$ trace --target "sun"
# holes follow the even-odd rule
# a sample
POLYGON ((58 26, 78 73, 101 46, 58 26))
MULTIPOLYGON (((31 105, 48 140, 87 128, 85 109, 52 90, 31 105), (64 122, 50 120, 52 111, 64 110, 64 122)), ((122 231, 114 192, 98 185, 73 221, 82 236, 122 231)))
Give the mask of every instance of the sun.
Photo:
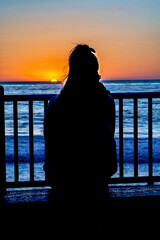
POLYGON ((52 80, 50 81, 55 83, 59 81, 56 79, 50 79, 52 80))

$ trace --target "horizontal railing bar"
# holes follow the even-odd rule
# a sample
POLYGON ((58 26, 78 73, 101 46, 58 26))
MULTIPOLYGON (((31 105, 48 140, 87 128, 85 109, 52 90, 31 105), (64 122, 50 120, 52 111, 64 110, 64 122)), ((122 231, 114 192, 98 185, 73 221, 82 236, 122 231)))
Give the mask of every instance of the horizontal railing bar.
POLYGON ((48 100, 52 98, 52 97, 58 95, 56 94, 52 94, 47 95, 4 95, 4 98, 3 96, 4 101, 14 101, 16 99, 18 101, 27 101, 31 100, 36 101, 48 100))
POLYGON ((49 186, 46 181, 42 180, 40 181, 33 181, 35 182, 27 181, 20 181, 16 183, 17 182, 6 182, 6 188, 10 188, 23 187, 38 187, 45 186, 49 186))
MULTIPOLYGON (((149 181, 149 176, 140 176, 136 178, 134 177, 112 178, 109 180, 109 184, 113 184, 128 183, 148 183, 149 181)), ((48 181, 42 180, 38 181, 33 181, 35 182, 26 181, 20 181, 16 183, 17 182, 6 182, 6 188, 24 187, 31 187, 49 186, 47 182, 48 181)), ((160 176, 152 176, 152 182, 160 182, 160 176)))
POLYGON ((109 184, 113 184, 116 183, 114 184, 125 183, 150 183, 150 180, 152 180, 152 183, 156 182, 160 182, 160 176, 152 176, 152 178, 151 178, 148 176, 139 176, 137 177, 125 177, 121 178, 117 177, 116 178, 112 178, 109 180, 109 184))
MULTIPOLYGON (((42 95, 4 95, 3 99, 5 100, 3 101, 13 101, 15 98, 18 101, 27 101, 31 100, 36 101, 44 100, 48 100, 54 96, 58 95, 56 94, 47 94, 42 95)), ((149 97, 156 98, 160 98, 160 92, 137 92, 133 93, 111 93, 111 94, 115 99, 124 98, 122 99, 135 98, 151 98, 149 97)))
POLYGON ((137 98, 160 98, 160 92, 146 92, 148 93, 144 92, 137 92, 133 93, 111 93, 111 94, 115 99, 124 98, 122 99, 137 98))

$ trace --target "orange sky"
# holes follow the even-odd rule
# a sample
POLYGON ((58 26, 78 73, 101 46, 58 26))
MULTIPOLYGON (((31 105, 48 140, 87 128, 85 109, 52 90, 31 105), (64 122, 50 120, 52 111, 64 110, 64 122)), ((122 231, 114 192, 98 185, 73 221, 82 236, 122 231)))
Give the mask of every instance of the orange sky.
POLYGON ((103 79, 160 79, 160 30, 159 26, 160 18, 159 12, 160 8, 160 2, 148 0, 120 1, 116 0, 108 1, 101 0, 97 1, 93 0, 83 1, 66 1, 58 0, 53 1, 49 0, 43 1, 41 0, 29 1, 18 0, 12 1, 6 0, 0 7, 0 28, 1 32, 0 45, 0 81, 25 80, 34 80, 49 81, 52 79, 63 80, 67 72, 69 51, 78 43, 84 43, 88 44, 96 50, 100 65, 100 73, 103 79))

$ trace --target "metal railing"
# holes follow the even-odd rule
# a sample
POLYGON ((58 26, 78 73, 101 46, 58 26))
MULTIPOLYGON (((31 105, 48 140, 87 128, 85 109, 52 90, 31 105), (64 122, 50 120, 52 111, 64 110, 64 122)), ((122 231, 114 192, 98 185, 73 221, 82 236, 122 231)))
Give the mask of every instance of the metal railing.
POLYGON ((54 95, 17 95, 19 96, 11 95, 3 95, 3 90, 1 87, 0 92, 0 102, 1 112, 4 112, 3 113, 0 118, 1 123, 1 127, 0 131, 1 135, 0 139, 3 143, 1 149, 0 149, 3 154, 4 155, 0 155, 0 168, 3 169, 3 174, 2 179, 0 179, 2 184, 0 184, 6 187, 4 188, 21 187, 26 187, 43 186, 47 185, 45 180, 40 180, 38 181, 34 180, 34 145, 33 136, 34 138, 33 129, 33 105, 34 101, 39 101, 44 103, 44 108, 43 110, 45 115, 45 113, 47 108, 48 102, 53 96, 54 95), (28 102, 29 109, 28 113, 29 117, 29 165, 30 165, 29 169, 29 173, 30 177, 29 181, 19 181, 19 164, 18 147, 19 149, 18 140, 18 103, 23 101, 28 102), (5 147, 5 127, 4 104, 7 102, 12 102, 13 104, 13 118, 14 140, 14 181, 6 181, 6 168, 5 147))
MULTIPOLYGON (((1 192, 5 189, 9 187, 25 187, 44 186, 47 184, 45 180, 37 181, 34 178, 34 143, 33 139, 34 135, 33 128, 33 101, 40 101, 44 103, 43 106, 44 106, 43 110, 45 115, 48 102, 53 95, 16 95, 11 95, 5 96, 2 86, 0 89, 0 186, 1 192), (28 113, 29 117, 29 155, 30 157, 29 162, 30 168, 29 167, 30 174, 29 181, 19 181, 19 173, 18 150, 18 118, 17 116, 18 112, 17 103, 21 101, 28 102, 29 109, 28 113), (4 107, 6 102, 13 102, 13 111, 14 145, 14 175, 15 181, 11 182, 6 181, 6 169, 5 146, 5 118, 4 114, 5 112, 4 107)), ((112 94, 113 98, 118 100, 118 106, 119 114, 118 119, 119 117, 119 176, 111 178, 110 183, 129 183, 146 182, 151 183, 159 181, 160 183, 160 176, 153 176, 153 172, 152 145, 152 98, 160 98, 160 92, 156 93, 116 93, 112 94), (148 99, 148 148, 149 162, 148 160, 149 168, 149 174, 146 176, 139 176, 138 171, 138 107, 137 100, 143 98, 148 99), (123 119, 123 111, 124 113, 123 105, 124 99, 132 99, 133 101, 134 125, 133 124, 134 140, 134 177, 124 177, 124 154, 123 119)))
POLYGON ((115 98, 113 99, 119 99, 119 170, 120 174, 119 178, 111 178, 110 182, 113 183, 131 183, 146 182, 150 184, 160 181, 160 176, 153 176, 153 133, 152 129, 153 121, 153 113, 152 104, 153 106, 152 100, 156 98, 160 98, 160 92, 147 92, 149 93, 144 92, 138 93, 115 93, 111 95, 115 98), (133 99, 134 124, 133 128, 134 128, 134 175, 133 177, 124 177, 124 147, 123 140, 124 142, 123 133, 123 100, 126 99, 133 99), (146 176, 139 176, 138 173, 138 99, 147 99, 148 101, 148 161, 149 159, 148 164, 149 165, 148 170, 148 175, 146 176))

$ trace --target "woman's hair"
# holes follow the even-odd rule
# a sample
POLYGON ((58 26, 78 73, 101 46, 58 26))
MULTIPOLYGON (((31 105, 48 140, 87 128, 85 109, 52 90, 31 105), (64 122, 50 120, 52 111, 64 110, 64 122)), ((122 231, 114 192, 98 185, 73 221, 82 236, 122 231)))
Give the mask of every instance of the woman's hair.
POLYGON ((95 53, 95 50, 87 45, 79 44, 73 49, 71 51, 69 58, 69 72, 67 82, 76 82, 83 81, 84 78, 85 80, 86 81, 91 82, 95 81, 99 81, 100 77, 98 73, 99 66, 98 61, 94 53, 95 53))

